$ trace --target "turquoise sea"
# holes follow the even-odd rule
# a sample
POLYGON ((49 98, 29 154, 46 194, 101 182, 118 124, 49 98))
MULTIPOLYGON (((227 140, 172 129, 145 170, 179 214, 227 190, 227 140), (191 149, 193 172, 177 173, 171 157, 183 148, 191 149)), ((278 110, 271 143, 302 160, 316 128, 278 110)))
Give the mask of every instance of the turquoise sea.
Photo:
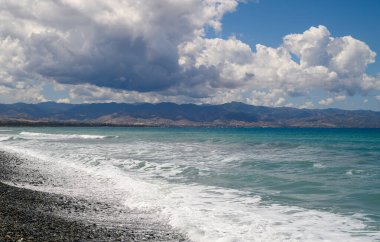
POLYGON ((30 160, 25 169, 31 169, 52 178, 36 189, 59 193, 92 197, 115 202, 130 209, 149 211, 158 220, 186 233, 194 241, 380 241, 380 129, 265 129, 149 128, 0 128, 0 149, 15 153, 30 160))

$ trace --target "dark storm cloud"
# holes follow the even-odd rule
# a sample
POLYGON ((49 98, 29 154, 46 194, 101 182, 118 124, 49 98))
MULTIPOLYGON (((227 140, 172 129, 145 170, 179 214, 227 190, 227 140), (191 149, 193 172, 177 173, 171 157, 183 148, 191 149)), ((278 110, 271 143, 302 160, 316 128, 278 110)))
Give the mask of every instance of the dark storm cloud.
POLYGON ((0 71, 0 93, 5 93, 4 98, 12 97, 12 93, 25 93, 27 89, 34 87, 33 100, 42 100, 43 83, 56 81, 61 84, 70 84, 72 90, 76 84, 78 90, 69 91, 77 98, 80 89, 88 88, 92 91, 93 99, 87 91, 85 96, 92 100, 96 98, 101 99, 102 92, 108 100, 112 98, 112 89, 120 100, 123 96, 122 91, 134 91, 134 94, 149 92, 150 98, 174 97, 191 98, 191 100, 212 98, 213 102, 221 102, 238 100, 269 105, 284 105, 288 96, 306 96, 311 90, 318 89, 329 93, 353 95, 359 93, 363 95, 372 90, 380 90, 380 79, 366 74, 367 65, 374 62, 376 54, 363 42, 348 36, 333 38, 325 26, 312 27, 301 34, 286 35, 280 47, 274 48, 258 44, 254 50, 249 46, 232 36, 228 39, 206 38, 204 34, 204 27, 210 26, 217 31, 221 30, 221 20, 224 14, 235 10, 239 0, 146 0, 142 1, 134 0, 53 0, 49 1, 31 0, 0 0, 0 63, 2 67, 0 71), (293 60, 292 55, 297 57, 298 61, 293 60), (109 89, 100 91, 99 87, 109 89))
POLYGON ((1 6, 3 22, 10 23, 1 27, 0 31, 2 38, 10 38, 18 43, 25 53, 25 62, 23 68, 29 72, 33 72, 66 84, 88 83, 104 87, 145 92, 167 89, 181 81, 186 82, 190 77, 184 73, 178 62, 178 45, 183 42, 191 40, 202 32, 205 25, 215 25, 225 12, 233 10, 237 2, 233 0, 215 1, 203 1, 199 0, 185 1, 130 1, 113 0, 105 2, 101 1, 60 0, 48 1, 6 1, 2 0, 1 6))

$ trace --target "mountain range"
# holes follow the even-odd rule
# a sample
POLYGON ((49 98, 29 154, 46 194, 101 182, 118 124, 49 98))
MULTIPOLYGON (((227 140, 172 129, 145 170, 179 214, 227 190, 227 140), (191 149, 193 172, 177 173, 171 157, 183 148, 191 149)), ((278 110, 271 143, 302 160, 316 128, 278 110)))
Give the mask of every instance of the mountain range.
POLYGON ((380 128, 380 112, 364 110, 357 110, 353 111, 337 109, 301 109, 286 107, 272 108, 274 107, 254 106, 237 102, 215 105, 207 105, 164 103, 151 104, 147 103, 137 103, 133 104, 121 103, 68 104, 51 102, 43 102, 45 103, 33 104, 18 103, 12 104, 0 104, 0 125, 75 125, 96 126, 100 125, 119 126, 175 127, 298 127, 303 128, 307 127, 340 128, 380 128))

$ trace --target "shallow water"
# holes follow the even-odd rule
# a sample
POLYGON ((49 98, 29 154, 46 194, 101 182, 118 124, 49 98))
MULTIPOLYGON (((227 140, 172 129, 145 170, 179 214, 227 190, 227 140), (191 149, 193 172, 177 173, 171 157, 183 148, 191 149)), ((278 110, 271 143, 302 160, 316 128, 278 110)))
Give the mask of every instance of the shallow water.
POLYGON ((352 129, 193 129, 133 128, 5 128, 0 131, 0 148, 32 158, 30 166, 54 177, 54 181, 46 182, 41 189, 57 192, 101 197, 125 206, 155 213, 158 220, 165 222, 185 233, 194 241, 370 241, 380 239, 380 130, 352 129))

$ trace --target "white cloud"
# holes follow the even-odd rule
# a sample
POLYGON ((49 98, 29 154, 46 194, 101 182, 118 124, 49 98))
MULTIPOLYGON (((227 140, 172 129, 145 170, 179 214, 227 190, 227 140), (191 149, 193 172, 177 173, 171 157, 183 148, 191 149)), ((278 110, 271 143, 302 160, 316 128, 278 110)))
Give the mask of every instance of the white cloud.
POLYGON ((56 101, 58 103, 71 103, 71 100, 68 98, 61 98, 56 101))
POLYGON ((324 99, 320 101, 319 100, 319 104, 323 106, 327 106, 332 104, 336 101, 332 98, 331 97, 324 99))
POLYGON ((204 66, 216 68, 220 76, 219 84, 224 82, 231 83, 247 84, 251 87, 258 88, 282 88, 290 94, 295 93, 302 93, 309 89, 317 88, 331 92, 344 92, 351 94, 362 92, 379 87, 379 79, 367 76, 364 71, 367 65, 374 62, 375 54, 365 43, 348 36, 340 38, 332 38, 326 27, 320 26, 317 28, 313 27, 301 34, 293 34, 285 36, 283 45, 277 48, 273 48, 260 45, 256 45, 256 52, 252 51, 247 45, 235 39, 222 40, 218 39, 202 39, 186 45, 191 45, 188 51, 179 52, 184 55, 180 58, 186 66, 192 65, 197 68, 204 66), (295 55, 300 59, 300 63, 295 62, 292 58, 291 54, 295 55))
POLYGON ((284 46, 285 48, 299 57, 301 66, 303 67, 318 66, 326 66, 328 63, 328 59, 329 59, 327 51, 328 46, 332 39, 330 37, 330 33, 327 28, 323 26, 313 27, 301 34, 290 34, 284 37, 284 46))
POLYGON ((233 37, 226 40, 217 38, 213 39, 207 39, 198 37, 191 42, 186 42, 179 46, 179 55, 180 53, 179 63, 184 69, 190 71, 195 69, 199 71, 203 69, 201 73, 201 79, 197 78, 200 85, 205 86, 206 81, 211 88, 224 87, 229 87, 231 88, 240 86, 245 82, 251 80, 253 73, 249 70, 253 55, 251 48, 246 44, 245 44, 233 37))
POLYGON ((342 101, 346 100, 347 97, 344 95, 339 95, 334 98, 336 101, 342 101))
POLYGON ((247 98, 246 102, 253 105, 274 106, 276 107, 281 106, 292 106, 288 104, 284 96, 284 94, 282 90, 278 89, 275 89, 268 92, 262 91, 253 91, 251 95, 251 98, 247 98))
POLYGON ((346 100, 347 96, 343 95, 338 95, 334 97, 329 97, 325 99, 320 100, 319 103, 320 105, 325 106, 331 105, 335 103, 336 102, 338 102, 346 100))
POLYGON ((56 80, 62 83, 71 84, 90 83, 94 85, 126 90, 147 91, 154 91, 166 89, 183 80, 189 79, 190 73, 184 73, 178 64, 178 45, 203 35, 204 27, 211 26, 218 32, 221 28, 220 21, 224 14, 235 10, 239 0, 190 0, 182 1, 164 0, 160 1, 152 0, 139 1, 133 0, 111 0, 107 1, 95 0, 90 2, 83 0, 40 1, 36 0, 0 0, 1 22, 6 24, 0 25, 0 53, 7 60, 11 59, 7 68, 7 74, 21 79, 20 74, 26 73, 56 80))
POLYGON ((95 86, 90 84, 80 84, 78 85, 67 85, 66 88, 69 93, 70 101, 77 103, 91 103, 114 102, 146 102, 150 103, 165 102, 183 102, 186 100, 182 100, 177 96, 164 96, 157 93, 147 92, 128 91, 95 86))
MULTIPOLYGON (((332 97, 320 101, 321 105, 330 105, 336 101, 342 101, 349 95, 365 95, 374 90, 380 90, 380 77, 366 75, 366 67, 375 61, 376 54, 365 43, 350 36, 333 37, 325 26, 312 27, 301 34, 289 34, 283 38, 283 43, 277 47, 270 47, 258 44, 253 48, 234 37, 226 39, 204 37, 204 29, 208 26, 221 31, 221 20, 226 13, 234 11, 240 1, 236 0, 147 0, 143 2, 134 0, 111 0, 107 1, 63 0, 44 1, 32 0, 0 0, 0 21, 7 24, 0 24, 0 92, 3 99, 32 101, 43 100, 43 84, 55 82, 57 90, 67 89, 71 100, 86 102, 113 101, 148 101, 203 102, 220 103, 232 101, 241 101, 257 105, 290 106, 289 97, 308 96, 311 91, 318 90, 332 97), (24 95, 30 89, 30 94, 24 95)), ((304 107, 310 107, 313 103, 305 103, 304 107)))
POLYGON ((299 108, 304 109, 309 109, 314 108, 314 104, 310 101, 306 101, 303 105, 299 106, 299 108))
MULTIPOLYGON (((346 95, 341 95, 329 102, 323 101, 322 103, 332 103, 336 101, 343 101, 347 95, 353 95, 357 93, 364 95, 370 90, 380 90, 380 79, 366 75, 365 70, 368 64, 373 63, 376 55, 366 44, 349 36, 333 38, 325 26, 312 27, 302 34, 292 34, 285 36, 283 44, 277 48, 268 47, 263 45, 256 45, 256 51, 251 50, 249 46, 233 37, 226 40, 220 39, 210 39, 198 38, 193 41, 180 45, 180 64, 186 69, 194 68, 198 69, 215 70, 212 74, 202 79, 198 84, 207 95, 216 94, 215 88, 236 88, 246 90, 242 92, 235 92, 236 96, 240 94, 246 96, 249 91, 252 95, 248 102, 275 105, 282 105, 288 102, 279 100, 288 96, 307 96, 309 92, 316 89, 330 93, 346 93, 346 95), (273 96, 273 91, 268 90, 281 90, 281 97, 278 97, 276 102, 268 102, 273 96), (266 94, 270 96, 266 99, 262 98, 258 99, 254 96, 262 96, 266 94), (299 58, 299 63, 292 59, 292 54, 299 58)), ((235 100, 240 100, 244 97, 235 96, 235 100)))
POLYGON ((345 37, 333 39, 331 41, 327 47, 327 53, 331 59, 329 59, 329 65, 331 69, 337 72, 340 76, 345 77, 351 78, 360 77, 363 75, 368 64, 373 63, 375 60, 376 54, 363 42, 355 39, 350 36, 345 36, 345 37))
POLYGON ((5 103, 26 102, 42 102, 46 101, 45 97, 41 94, 42 92, 42 87, 41 85, 37 85, 33 86, 34 85, 23 86, 24 82, 21 86, 17 87, 11 87, 0 84, 0 103, 5 103))

